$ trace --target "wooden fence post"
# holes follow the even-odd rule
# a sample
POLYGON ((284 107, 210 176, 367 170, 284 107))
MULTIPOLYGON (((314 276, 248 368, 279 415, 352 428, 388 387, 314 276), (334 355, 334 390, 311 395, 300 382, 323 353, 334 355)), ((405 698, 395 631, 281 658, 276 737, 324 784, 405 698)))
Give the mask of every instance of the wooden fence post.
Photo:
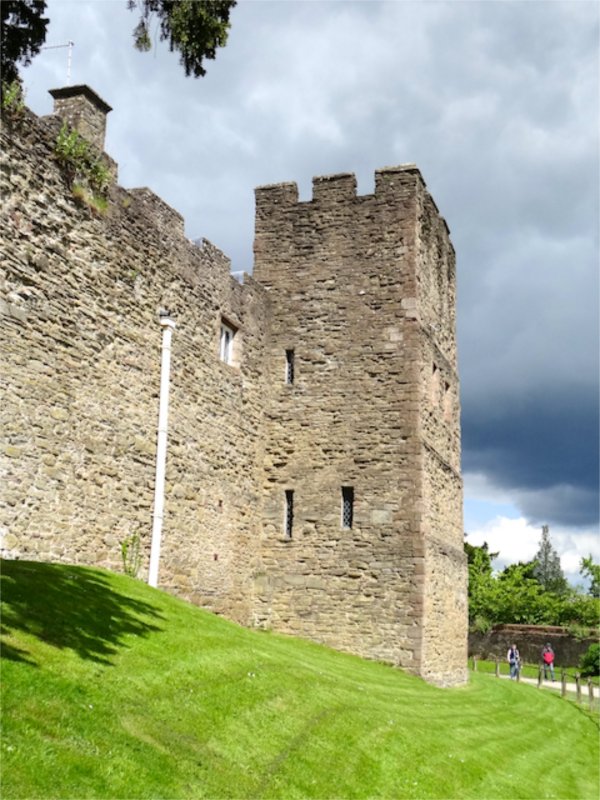
POLYGON ((581 703, 581 694, 580 673, 576 671, 575 677, 576 689, 576 693, 577 703, 581 703))
POLYGON ((477 670, 477 659, 475 655, 473 655, 472 659, 473 667, 473 671, 476 672, 477 670))
POLYGON ((495 669, 495 673, 496 677, 500 678, 500 662, 498 658, 496 658, 495 669))
POLYGON ((561 696, 564 697, 566 696, 566 674, 564 669, 562 669, 561 672, 561 696))
POLYGON ((542 684, 542 667, 540 664, 538 671, 538 675, 537 684, 538 688, 540 688, 542 684))
POLYGON ((594 695, 593 690, 593 684, 591 679, 588 679, 588 687, 589 707, 590 711, 593 710, 594 695))

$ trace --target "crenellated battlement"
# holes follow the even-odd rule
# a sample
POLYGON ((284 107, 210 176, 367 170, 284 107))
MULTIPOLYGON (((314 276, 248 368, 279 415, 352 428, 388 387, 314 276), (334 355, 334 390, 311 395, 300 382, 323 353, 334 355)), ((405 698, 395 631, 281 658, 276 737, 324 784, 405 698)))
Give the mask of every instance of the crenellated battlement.
POLYGON ((307 201, 299 201, 298 185, 294 182, 285 182, 256 187, 255 192, 257 216, 265 218, 282 213, 288 213, 295 208, 319 207, 322 212, 329 205, 334 207, 344 203, 352 204, 371 201, 388 203, 405 202, 408 196, 420 194, 424 197, 426 202, 431 202, 438 216, 439 211, 432 197, 428 191, 426 183, 418 167, 413 162, 398 165, 384 167, 374 171, 375 192, 362 195, 357 193, 357 181, 355 173, 339 173, 312 177, 312 198, 307 201))
POLYGON ((281 206, 291 206, 298 203, 298 188, 296 182, 283 182, 283 183, 260 186, 255 189, 255 195, 257 208, 264 206, 272 207, 281 206))
POLYGON ((356 176, 352 173, 339 173, 330 175, 313 177, 312 182, 313 196, 311 202, 317 203, 338 202, 342 202, 355 199, 357 195, 357 185, 356 176))
MULTIPOLYGON (((360 272, 371 268, 366 262, 359 266, 361 253, 377 252, 379 261, 384 258, 389 266, 396 264, 396 271, 415 248, 428 248, 439 238, 447 243, 442 249, 453 252, 447 224, 441 216, 418 167, 413 162, 377 169, 374 174, 374 193, 358 194, 356 174, 347 172, 313 177, 312 198, 306 201, 299 200, 297 184, 292 182, 264 186, 256 188, 256 218, 254 247, 256 276, 268 285, 278 281, 278 274, 292 265, 291 253, 304 253, 307 259, 302 268, 306 274, 321 269, 319 259, 334 272, 356 270, 360 272), (373 242, 379 242, 377 249, 373 250, 373 242), (432 237, 426 231, 436 231, 432 237)), ((441 285, 445 267, 440 259, 433 271, 439 268, 441 285)))

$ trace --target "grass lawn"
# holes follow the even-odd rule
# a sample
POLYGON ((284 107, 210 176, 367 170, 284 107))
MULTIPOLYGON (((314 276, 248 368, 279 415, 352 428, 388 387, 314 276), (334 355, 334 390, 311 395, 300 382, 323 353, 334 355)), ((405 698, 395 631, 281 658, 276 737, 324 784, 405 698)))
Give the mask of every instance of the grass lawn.
POLYGON ((70 799, 113 798, 367 798, 562 798, 599 798, 599 742, 597 722, 574 704, 530 686, 495 680, 486 674, 472 673, 467 687, 439 690, 401 671, 292 638, 246 630, 129 578, 90 568, 3 561, 2 736, 2 798, 70 799))

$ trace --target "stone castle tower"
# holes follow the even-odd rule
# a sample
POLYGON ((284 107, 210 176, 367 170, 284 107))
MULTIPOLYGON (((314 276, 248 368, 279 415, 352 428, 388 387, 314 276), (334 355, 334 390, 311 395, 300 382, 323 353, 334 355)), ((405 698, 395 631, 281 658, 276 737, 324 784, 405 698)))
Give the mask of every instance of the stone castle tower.
POLYGON ((355 176, 346 174, 314 179, 312 201, 299 204, 295 184, 259 188, 256 195, 255 279, 267 288, 271 304, 271 330, 268 344, 269 380, 273 390, 266 426, 263 559, 266 574, 259 597, 267 603, 269 623, 294 633, 312 636, 365 655, 410 665, 419 673, 442 682, 465 666, 463 642, 457 642, 454 657, 446 640, 448 628, 464 624, 465 595, 460 464, 459 405, 455 333, 455 261, 446 226, 414 164, 376 171, 375 194, 357 197, 355 176), (285 504, 293 501, 293 524, 282 528, 285 504), (293 358, 293 380, 286 376, 286 362, 293 358))
POLYGON ((72 561, 119 568, 119 540, 133 531, 140 534, 147 563, 155 439, 157 364, 156 308, 165 304, 175 311, 178 327, 174 339, 166 517, 159 585, 240 622, 303 636, 363 656, 393 662, 443 686, 461 683, 466 677, 466 567, 463 549, 459 408, 455 331, 455 260, 447 228, 414 164, 378 170, 373 195, 357 196, 353 174, 315 178, 312 201, 299 202, 295 183, 257 188, 254 272, 240 284, 229 275, 229 261, 211 243, 186 240, 181 217, 147 189, 111 189, 110 214, 104 218, 75 203, 52 156, 55 136, 65 116, 101 150, 107 106, 88 86, 55 91, 55 115, 40 119, 31 114, 3 131, 4 299, 0 305, 8 390, 1 418, 9 440, 2 459, 7 489, 0 499, 0 515, 6 557, 72 561))

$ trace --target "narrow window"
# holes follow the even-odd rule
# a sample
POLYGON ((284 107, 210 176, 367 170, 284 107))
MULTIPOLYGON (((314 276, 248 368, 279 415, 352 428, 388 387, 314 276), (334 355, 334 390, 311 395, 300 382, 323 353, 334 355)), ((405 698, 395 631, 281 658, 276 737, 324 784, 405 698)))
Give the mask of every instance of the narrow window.
POLYGON ((289 349, 285 351, 286 358, 285 379, 286 384, 294 384, 294 349, 289 349))
POLYGON ((284 531, 287 538, 292 538, 293 524, 293 512, 294 490, 285 490, 285 508, 284 531))
POLYGON ((431 381, 430 388, 430 400, 432 405, 437 405, 439 401, 440 381, 440 377, 438 368, 435 362, 432 367, 431 381))
POLYGON ((236 331, 230 325, 223 321, 221 325, 220 342, 220 357, 223 362, 227 364, 232 364, 233 354, 233 343, 236 331))
POLYGON ((444 386, 444 395, 443 406, 444 418, 447 422, 451 420, 452 416, 452 396, 449 383, 445 381, 444 386))
POLYGON ((343 529, 352 529, 353 524, 354 489, 350 486, 343 486, 342 489, 341 525, 343 529))

